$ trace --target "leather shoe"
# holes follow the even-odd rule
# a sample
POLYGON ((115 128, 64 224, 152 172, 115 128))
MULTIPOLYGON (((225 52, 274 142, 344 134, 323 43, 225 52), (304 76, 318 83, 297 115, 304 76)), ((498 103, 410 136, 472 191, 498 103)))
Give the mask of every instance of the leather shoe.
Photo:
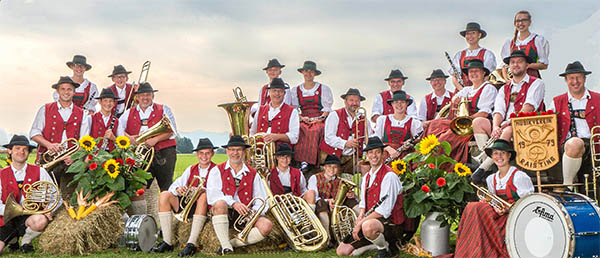
POLYGON ((25 244, 21 246, 20 249, 22 253, 30 253, 34 251, 34 248, 32 244, 25 244))
POLYGON ((179 257, 190 256, 194 255, 196 253, 196 249, 197 250, 195 245, 191 243, 187 243, 185 247, 178 255, 179 257))
POLYGON ((234 251, 228 248, 222 249, 224 248, 220 247, 217 252, 217 256, 218 255, 222 256, 228 254, 232 254, 233 252, 234 251))
POLYGON ((387 258, 391 257, 391 255, 387 249, 380 249, 375 256, 375 258, 387 258))
POLYGON ((152 249, 152 252, 157 253, 161 253, 173 251, 174 247, 171 245, 170 245, 164 241, 162 241, 158 246, 152 249))

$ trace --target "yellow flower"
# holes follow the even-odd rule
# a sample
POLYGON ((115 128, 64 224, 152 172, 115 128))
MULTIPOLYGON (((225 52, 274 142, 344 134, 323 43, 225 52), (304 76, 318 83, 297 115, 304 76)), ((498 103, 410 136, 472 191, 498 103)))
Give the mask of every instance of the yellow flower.
POLYGON ((96 144, 94 138, 89 135, 84 135, 79 141, 81 147, 87 151, 91 151, 96 144))
POLYGON ((119 170, 119 163, 114 159, 110 159, 104 163, 104 169, 110 177, 114 179, 115 178, 119 175, 120 171, 119 170))
POLYGON ((424 155, 426 155, 430 153, 435 147, 440 145, 440 144, 437 138, 434 134, 431 134, 421 140, 419 146, 420 144, 419 152, 424 155))
POLYGON ((398 175, 401 175, 405 173, 407 166, 406 167, 406 163, 404 160, 398 159, 400 160, 396 160, 391 163, 392 170, 398 175))
POLYGON ((454 171, 460 176, 466 176, 471 174, 471 172, 470 168, 463 164, 459 162, 457 163, 456 163, 454 167, 454 171))
POLYGON ((130 141, 128 137, 124 136, 118 136, 116 139, 116 143, 119 148, 124 149, 128 148, 130 145, 130 141))

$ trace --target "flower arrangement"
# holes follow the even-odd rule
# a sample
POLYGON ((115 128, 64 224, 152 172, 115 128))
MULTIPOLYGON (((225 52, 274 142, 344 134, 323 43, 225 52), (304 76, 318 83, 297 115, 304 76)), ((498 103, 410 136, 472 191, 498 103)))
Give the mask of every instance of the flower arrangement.
POLYGON ((522 112, 516 113, 512 113, 508 116, 511 118, 518 118, 534 116, 543 115, 550 115, 554 114, 553 110, 547 110, 549 111, 534 112, 536 111, 526 113, 522 112))
POLYGON ((100 150, 97 145, 101 138, 95 139, 88 135, 81 137, 79 143, 81 148, 75 153, 70 158, 75 161, 68 167, 67 173, 75 173, 74 179, 68 185, 76 184, 77 191, 73 194, 70 204, 82 204, 82 195, 85 195, 84 201, 93 203, 93 200, 98 200, 102 197, 106 198, 105 203, 109 200, 116 200, 122 209, 127 209, 131 204, 130 197, 143 193, 143 186, 152 178, 151 174, 140 168, 143 161, 138 160, 134 152, 135 147, 131 145, 129 139, 123 136, 118 136, 115 141, 117 146, 111 153, 104 150, 100 150))
POLYGON ((400 178, 403 184, 404 198, 404 210, 407 216, 413 218, 432 212, 439 212, 442 214, 435 219, 441 221, 443 226, 447 225, 453 221, 458 221, 460 209, 467 205, 464 198, 466 193, 473 193, 468 177, 471 173, 470 169, 466 166, 454 160, 448 156, 451 151, 451 145, 447 142, 439 142, 435 135, 430 135, 423 138, 415 147, 416 151, 407 155, 402 159, 392 162, 392 168, 400 178), (453 168, 449 171, 445 171, 445 167, 453 168))

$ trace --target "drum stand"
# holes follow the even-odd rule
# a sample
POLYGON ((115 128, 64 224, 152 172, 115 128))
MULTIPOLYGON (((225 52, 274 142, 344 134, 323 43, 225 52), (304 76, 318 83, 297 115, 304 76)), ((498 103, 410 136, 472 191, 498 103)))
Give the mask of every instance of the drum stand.
MULTIPOLYGON (((584 183, 562 184, 541 184, 541 171, 536 171, 537 183, 535 186, 537 187, 539 193, 542 193, 542 188, 553 188, 552 192, 564 192, 564 187, 572 187, 585 186, 585 194, 591 198, 589 185, 592 184, 593 197, 594 201, 598 204, 597 181, 598 172, 595 168, 592 171, 592 182, 589 182, 589 174, 584 174, 584 183)), ((576 188, 574 188, 574 192, 577 192, 576 188)))

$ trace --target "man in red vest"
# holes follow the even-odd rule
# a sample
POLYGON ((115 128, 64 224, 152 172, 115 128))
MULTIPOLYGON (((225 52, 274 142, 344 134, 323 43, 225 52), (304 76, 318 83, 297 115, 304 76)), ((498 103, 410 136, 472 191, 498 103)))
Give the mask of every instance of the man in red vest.
POLYGON ((362 159, 362 148, 367 136, 373 133, 371 129, 370 124, 365 114, 357 115, 356 110, 361 106, 360 103, 365 100, 358 89, 350 88, 346 94, 340 95, 344 102, 345 107, 330 113, 325 122, 325 133, 324 138, 320 145, 321 153, 321 160, 325 159, 327 155, 334 155, 341 159, 342 167, 342 173, 353 174, 355 167, 352 163, 354 152, 358 152, 358 157, 362 159))
POLYGON ((269 179, 269 185, 271 190, 274 195, 279 195, 288 193, 292 193, 294 196, 301 197, 305 197, 304 194, 306 191, 306 180, 302 172, 298 169, 290 166, 290 165, 294 152, 288 144, 284 143, 278 145, 275 153, 274 154, 276 162, 276 167, 272 169, 269 179))
MULTIPOLYGON (((149 171, 156 180, 161 191, 167 191, 173 180, 173 176, 176 160, 176 133, 177 131, 175 118, 170 108, 166 105, 158 104, 153 102, 155 92, 150 83, 146 82, 141 84, 135 93, 139 104, 135 108, 127 109, 119 119, 119 125, 118 136, 122 135, 127 136, 134 145, 143 144, 154 148, 155 154, 151 165, 149 171), (172 131, 164 132, 152 137, 141 143, 136 142, 136 138, 161 120, 166 115, 172 126, 172 131)), ((146 202, 143 196, 134 197, 132 204, 132 210, 133 214, 146 214, 146 202)), ((147 188, 153 182, 152 178, 148 183, 147 188)))
MULTIPOLYGON (((81 87, 77 87, 74 92, 73 101, 75 105, 85 110, 90 115, 94 113, 97 102, 94 98, 98 94, 98 90, 95 84, 91 82, 86 78, 84 78, 84 73, 92 68, 92 66, 88 64, 85 56, 81 55, 75 55, 72 60, 67 62, 66 65, 73 71, 73 75, 71 78, 74 82, 78 83, 81 87)), ((56 102, 59 98, 59 94, 56 92, 54 92, 53 97, 56 102)))
POLYGON ((426 128, 431 120, 434 120, 440 109, 449 103, 452 99, 453 93, 449 91, 445 88, 446 80, 449 76, 445 74, 441 69, 434 69, 429 77, 425 79, 429 82, 433 91, 427 95, 423 97, 420 103, 418 110, 417 118, 422 121, 423 127, 426 128))
POLYGON ((100 148, 105 145, 104 141, 107 141, 105 150, 111 152, 115 147, 115 141, 118 125, 118 118, 111 113, 115 105, 115 101, 117 98, 111 89, 106 88, 101 91, 100 96, 96 98, 100 102, 101 110, 90 116, 85 117, 87 118, 90 130, 83 135, 89 135, 95 138, 102 137, 102 140, 97 143, 100 148))
MULTIPOLYGON (((394 113, 393 108, 387 102, 387 100, 391 99, 394 92, 400 90, 402 90, 406 79, 407 79, 399 69, 395 69, 390 72, 389 77, 383 80, 387 81, 390 89, 379 93, 376 97, 373 103, 372 108, 371 120, 374 124, 380 115, 386 115, 394 113)), ((413 96, 408 96, 413 100, 413 104, 408 107, 407 112, 408 116, 417 116, 417 109, 413 96)))
POLYGON ((250 130, 250 135, 253 136, 260 132, 264 134, 263 140, 267 143, 273 142, 277 144, 284 143, 296 144, 298 140, 299 130, 299 118, 298 111, 290 105, 284 103, 285 92, 289 87, 279 78, 274 78, 268 88, 270 99, 270 101, 265 105, 260 106, 259 111, 255 114, 253 123, 250 130))
MULTIPOLYGON (((271 94, 269 90, 269 86, 274 79, 280 76, 285 65, 281 64, 276 58, 269 60, 267 66, 263 69, 268 77, 270 82, 266 84, 259 89, 259 95, 258 102, 252 106, 251 113, 252 117, 256 113, 261 106, 268 104, 271 100, 271 94)), ((291 96, 289 91, 289 87, 286 83, 286 87, 283 99, 283 103, 291 104, 291 96)))
MULTIPOLYGON (((477 59, 482 60, 486 68, 490 71, 496 70, 496 59, 494 53, 490 50, 480 46, 479 41, 487 36, 487 34, 477 22, 469 22, 466 26, 465 30, 461 31, 459 34, 465 38, 468 48, 465 49, 456 53, 452 60, 454 67, 457 68, 459 72, 467 67, 468 62, 473 59, 477 59)), ((461 85, 452 70, 448 71, 452 74, 452 82, 456 89, 455 93, 462 90, 463 86, 471 86, 472 84, 467 75, 461 72, 461 74, 464 85, 461 85)))
MULTIPOLYGON (((31 164, 27 164, 27 159, 30 152, 35 146, 30 145, 26 137, 22 135, 14 135, 8 144, 2 146, 7 148, 12 161, 11 165, 1 170, 0 171, 0 214, 5 215, 5 205, 9 195, 13 197, 17 203, 21 203, 24 198, 23 185, 30 185, 38 181, 53 181, 44 168, 31 164)), ((26 253, 34 251, 33 245, 31 243, 34 238, 40 235, 47 225, 52 219, 52 212, 44 214, 24 215, 16 217, 5 223, 3 216, 0 216, 0 255, 6 244, 16 237, 22 237, 21 242, 21 252, 26 253)))
MULTIPOLYGON (((61 143, 71 138, 78 140, 82 136, 86 134, 89 130, 89 124, 87 119, 84 119, 87 115, 83 110, 73 103, 73 95, 79 84, 75 82, 68 76, 62 76, 52 87, 57 93, 59 97, 57 101, 43 105, 38 111, 29 134, 31 139, 37 143, 39 147, 36 162, 43 162, 40 158, 47 150, 57 153, 61 151, 61 143)), ((58 178, 58 182, 61 193, 65 199, 70 198, 70 190, 66 189, 66 185, 72 180, 73 174, 64 173, 66 167, 61 164, 53 168, 54 173, 58 178)), ((73 162, 68 158, 64 160, 64 164, 69 165, 73 162)))
POLYGON ((117 98, 117 102, 112 110, 112 114, 119 117, 123 114, 125 110, 130 108, 132 101, 129 106, 125 106, 128 99, 133 97, 134 87, 132 84, 127 83, 128 79, 128 75, 132 71, 127 71, 123 65, 118 65, 114 66, 112 74, 108 75, 110 77, 114 84, 109 87, 117 98))
POLYGON ((377 137, 371 137, 363 151, 364 151, 371 165, 371 170, 364 176, 361 185, 360 212, 351 236, 346 239, 337 247, 337 255, 358 255, 368 249, 372 243, 378 251, 376 257, 391 257, 390 251, 396 247, 395 241, 399 236, 399 227, 406 219, 403 209, 402 200, 402 184, 397 175, 393 172, 391 168, 384 164, 383 150, 386 145, 377 137), (366 214, 368 211, 373 211, 369 214, 366 214))
POLYGON ((262 204, 260 201, 250 203, 251 200, 257 197, 266 200, 266 192, 265 187, 260 176, 254 168, 245 165, 245 150, 251 145, 247 145, 242 137, 238 135, 233 135, 230 139, 227 145, 221 146, 227 150, 228 161, 222 163, 211 169, 207 184, 207 203, 212 206, 212 221, 214 230, 221 246, 217 253, 219 255, 223 255, 233 253, 233 248, 257 243, 263 240, 270 232, 272 228, 272 222, 263 215, 269 207, 264 208, 262 213, 253 226, 244 242, 236 238, 229 240, 229 221, 235 222, 239 216, 245 216, 252 212, 257 212, 262 204))
MULTIPOLYGON (((505 84, 498 92, 494 105, 493 116, 493 120, 491 123, 485 119, 479 119, 473 123, 473 133, 478 145, 484 147, 488 141, 489 137, 496 139, 503 139, 510 142, 512 137, 512 127, 510 124, 510 114, 524 112, 543 111, 545 108, 543 101, 545 92, 545 87, 544 83, 541 79, 531 76, 526 73, 527 66, 533 60, 521 50, 516 50, 508 57, 503 59, 504 63, 508 65, 513 74, 513 79, 505 84)), ((486 157, 479 167, 472 175, 473 180, 479 182, 484 178, 485 172, 489 170, 494 161, 490 157, 486 157)))
MULTIPOLYGON (((181 176, 173 182, 167 191, 162 191, 159 198, 158 215, 162 232, 163 240, 153 251, 159 253, 170 251, 174 249, 172 242, 172 224, 173 212, 179 213, 184 207, 180 207, 180 202, 182 198, 190 197, 183 195, 192 187, 198 188, 201 193, 197 200, 193 205, 187 219, 192 218, 192 224, 190 234, 185 248, 180 252, 179 257, 195 255, 197 248, 197 240, 207 219, 207 211, 208 211, 206 194, 205 190, 206 186, 206 180, 209 175, 209 171, 217 165, 211 161, 214 154, 214 149, 219 148, 213 146, 212 142, 207 138, 201 138, 195 150, 198 159, 198 163, 188 166, 181 176)), ((190 189, 190 193, 195 192, 190 189)))
MULTIPOLYGON (((586 70, 578 60, 567 65, 565 72, 559 75, 564 77, 568 88, 567 92, 554 98, 549 109, 554 111, 557 115, 559 144, 560 150, 563 150, 562 161, 564 184, 573 184, 583 163, 585 168, 591 167, 591 148, 596 148, 596 153, 600 153, 600 149, 596 146, 590 146, 591 129, 595 126, 600 125, 600 94, 585 88, 586 76, 592 72, 586 70)), ((578 182, 583 182, 583 173, 579 173, 578 182)))

